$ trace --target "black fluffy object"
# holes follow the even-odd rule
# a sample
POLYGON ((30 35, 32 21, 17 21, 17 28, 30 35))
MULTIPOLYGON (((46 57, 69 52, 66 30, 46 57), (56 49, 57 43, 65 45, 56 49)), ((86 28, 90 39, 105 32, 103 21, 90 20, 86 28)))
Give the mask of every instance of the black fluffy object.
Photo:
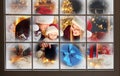
POLYGON ((25 34, 24 35, 27 39, 29 37, 30 27, 30 18, 26 19, 25 19, 20 22, 16 25, 15 32, 15 38, 19 40, 25 40, 25 39, 20 37, 21 34, 25 34))
POLYGON ((78 13, 82 11, 82 4, 80 0, 70 0, 71 4, 72 4, 73 10, 75 13, 78 13))
MULTIPOLYGON (((44 51, 43 49, 43 51, 45 55, 44 55, 47 59, 51 60, 55 60, 57 54, 56 51, 57 45, 53 44, 55 45, 51 45, 51 48, 47 47, 47 49, 46 47, 44 51)), ((36 47, 36 52, 38 51, 42 51, 40 50, 41 48, 39 44, 38 44, 36 47)))
POLYGON ((44 53, 45 51, 45 57, 50 60, 55 60, 56 56, 56 45, 51 45, 51 48, 48 47, 47 49, 46 47, 44 53))
POLYGON ((105 0, 92 0, 89 6, 89 11, 94 14, 102 14, 107 11, 108 4, 107 3, 105 0))
POLYGON ((31 54, 31 49, 29 48, 25 49, 23 52, 23 56, 27 56, 31 54))
POLYGON ((31 50, 29 46, 27 49, 23 50, 23 48, 19 48, 18 44, 17 46, 15 46, 16 49, 15 54, 18 56, 22 55, 23 56, 27 56, 31 54, 31 50))

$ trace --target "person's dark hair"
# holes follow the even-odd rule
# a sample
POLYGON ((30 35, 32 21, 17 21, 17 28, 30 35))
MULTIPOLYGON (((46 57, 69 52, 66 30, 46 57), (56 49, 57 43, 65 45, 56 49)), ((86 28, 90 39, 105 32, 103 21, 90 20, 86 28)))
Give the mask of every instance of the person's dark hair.
POLYGON ((26 19, 25 19, 20 22, 16 25, 15 32, 15 38, 20 40, 24 40, 19 37, 21 34, 24 34, 27 39, 29 37, 30 29, 30 18, 26 19))

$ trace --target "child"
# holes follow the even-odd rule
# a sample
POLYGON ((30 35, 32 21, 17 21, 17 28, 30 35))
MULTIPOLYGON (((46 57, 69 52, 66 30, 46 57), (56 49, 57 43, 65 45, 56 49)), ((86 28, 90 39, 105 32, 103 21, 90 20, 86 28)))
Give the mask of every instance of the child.
MULTIPOLYGON (((39 27, 33 26, 35 29, 32 30, 36 31, 36 33, 40 32, 39 33, 38 35, 40 34, 42 36, 36 36, 33 38, 36 40, 35 37, 37 37, 38 37, 41 42, 45 37, 45 33, 49 26, 53 26, 53 24, 56 28, 58 25, 57 24, 57 20, 55 16, 39 16, 35 17, 35 25, 37 25, 39 27)), ((34 32, 34 34, 35 34, 35 33, 34 32)), ((38 40, 38 39, 37 38, 37 40, 38 40)))
POLYGON ((58 40, 57 36, 58 38, 58 29, 54 26, 49 26, 46 31, 46 35, 45 33, 46 36, 44 40, 42 41, 49 42, 57 42, 58 40))

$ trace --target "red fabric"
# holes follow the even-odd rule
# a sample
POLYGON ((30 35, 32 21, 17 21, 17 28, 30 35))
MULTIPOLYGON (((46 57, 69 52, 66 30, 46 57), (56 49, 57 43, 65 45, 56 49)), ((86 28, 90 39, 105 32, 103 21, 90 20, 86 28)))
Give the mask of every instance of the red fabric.
POLYGON ((98 39, 95 33, 92 33, 92 37, 91 35, 90 40, 94 41, 98 41, 98 39))
POLYGON ((36 12, 42 14, 52 14, 54 12, 48 8, 44 6, 40 6, 37 10, 36 12))
POLYGON ((90 58, 93 58, 93 50, 94 46, 90 46, 90 51, 89 49, 90 53, 90 58))
POLYGON ((98 58, 98 51, 96 46, 96 58, 98 58))
POLYGON ((105 36, 106 32, 97 32, 97 38, 99 39, 103 39, 105 36))
POLYGON ((59 29, 58 24, 51 24, 48 26, 54 26, 58 29, 59 29))
POLYGON ((91 31, 92 27, 92 24, 89 20, 87 23, 87 30, 91 31))
POLYGON ((105 32, 99 32, 95 33, 92 33, 92 37, 91 35, 90 40, 95 41, 97 41, 103 39, 106 34, 105 32))
POLYGON ((109 55, 110 54, 110 50, 107 46, 103 46, 102 49, 102 54, 108 54, 109 55))

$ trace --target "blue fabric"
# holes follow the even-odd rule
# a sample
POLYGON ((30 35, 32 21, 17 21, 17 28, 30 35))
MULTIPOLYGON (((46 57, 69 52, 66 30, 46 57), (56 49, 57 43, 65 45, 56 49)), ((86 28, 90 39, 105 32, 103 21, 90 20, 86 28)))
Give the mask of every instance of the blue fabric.
POLYGON ((61 51, 60 49, 61 53, 61 56, 62 62, 68 66, 73 66, 78 64, 82 61, 83 57, 83 56, 80 50, 79 51, 79 47, 78 49, 75 45, 71 44, 64 44, 62 45, 61 46, 61 51))

